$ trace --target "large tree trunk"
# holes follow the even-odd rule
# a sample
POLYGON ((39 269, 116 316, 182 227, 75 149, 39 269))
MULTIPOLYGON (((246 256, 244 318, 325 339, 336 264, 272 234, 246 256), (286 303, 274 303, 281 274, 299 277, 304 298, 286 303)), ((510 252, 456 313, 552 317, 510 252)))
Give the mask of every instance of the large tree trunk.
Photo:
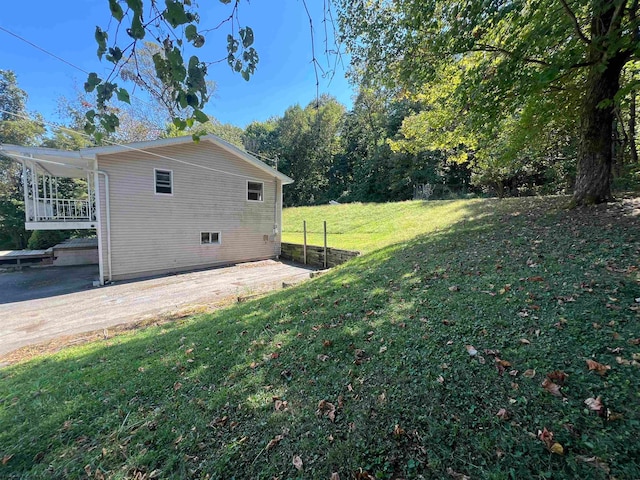
POLYGON ((584 205, 605 202, 611 200, 611 180, 613 157, 613 130, 615 116, 613 100, 620 87, 620 76, 624 62, 616 59, 608 62, 604 68, 602 64, 591 66, 588 74, 585 94, 583 100, 580 121, 580 135, 578 149, 578 165, 576 181, 573 199, 575 205, 584 205))

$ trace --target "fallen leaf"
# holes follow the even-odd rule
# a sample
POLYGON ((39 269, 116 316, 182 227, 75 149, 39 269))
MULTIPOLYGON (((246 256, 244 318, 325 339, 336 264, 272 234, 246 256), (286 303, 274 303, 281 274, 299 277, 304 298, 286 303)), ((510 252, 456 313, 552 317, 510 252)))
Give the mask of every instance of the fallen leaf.
POLYGON ((593 397, 587 398, 584 402, 588 407, 591 411, 601 412, 604 407, 602 403, 601 398, 599 395, 598 397, 594 398, 593 397))
POLYGON ((533 276, 528 278, 528 281, 535 282, 540 282, 544 281, 543 277, 539 276, 533 276))
POLYGON ((399 437, 405 434, 405 430, 400 427, 400 426, 396 424, 394 428, 393 433, 394 436, 399 437))
POLYGON ((575 456, 576 460, 583 462, 603 471, 606 475, 610 473, 610 469, 608 465, 604 461, 599 458, 595 456, 591 457, 581 456, 575 456))
POLYGON ((565 382, 569 375, 562 371, 557 370, 547 374, 547 378, 553 382, 555 382, 562 386, 565 382))
POLYGON ((476 356, 478 352, 472 345, 466 345, 465 347, 470 356, 476 356))
POLYGON ((185 351, 185 355, 187 355, 191 354, 194 350, 194 348, 190 348, 186 350, 185 351))
POLYGON ((612 368, 608 365, 605 365, 593 360, 587 358, 586 362, 590 371, 595 370, 599 375, 603 376, 612 368))
POLYGON ((179 382, 175 382, 173 386, 174 391, 175 391, 179 390, 182 386, 183 385, 179 382))
POLYGON ((318 404, 318 409, 317 407, 316 415, 321 416, 326 416, 331 422, 335 422, 335 417, 336 409, 335 405, 325 400, 321 400, 318 404))
POLYGON ((332 341, 328 340, 324 340, 323 342, 323 346, 326 347, 330 347, 332 345, 332 341))
POLYGON ((529 345, 531 343, 528 339, 524 338, 522 338, 521 340, 520 338, 520 343, 524 345, 529 345))
POLYGON ((301 471, 303 468, 303 462, 300 456, 296 455, 293 459, 293 466, 299 471, 301 471))
POLYGON ((385 346, 381 346, 379 350, 380 355, 381 354, 387 351, 387 347, 385 346))
POLYGON ((283 435, 278 435, 271 440, 270 440, 266 447, 266 450, 269 450, 276 446, 280 441, 284 438, 283 435))
POLYGON ((511 367, 512 365, 511 363, 505 360, 499 359, 501 358, 496 357, 495 360, 495 362, 499 364, 503 367, 511 367))
POLYGON ((630 344, 635 345, 640 345, 640 337, 638 338, 631 339, 627 342, 630 344))
POLYGON ((337 472, 333 472, 331 475, 330 480, 340 480, 340 476, 339 475, 337 472))
POLYGON ((549 449, 551 453, 562 455, 564 454, 564 450, 562 445, 560 443, 556 442, 549 448, 549 449))
POLYGON ((7 455, 3 456, 2 461, 2 465, 6 465, 11 459, 14 455, 12 454, 7 455))
POLYGON ((330 358, 328 355, 323 354, 319 354, 317 357, 317 359, 323 362, 324 362, 330 358))
POLYGON ((545 426, 542 430, 538 430, 537 438, 543 442, 547 448, 549 448, 554 444, 553 439, 554 435, 552 431, 547 430, 545 426))
POLYGON ((449 291, 454 292, 460 291, 460 287, 457 285, 453 285, 453 286, 448 287, 449 291))
POLYGON ((497 412, 496 416, 500 418, 502 420, 508 420, 510 416, 506 409, 502 408, 497 412))
POLYGON ((561 392, 560 391, 560 386, 551 381, 547 378, 542 382, 541 386, 548 392, 553 395, 558 397, 562 397, 563 396, 561 392))
POLYGON ((441 375, 437 377, 437 381, 441 384, 444 384, 445 380, 443 376, 441 375))
POLYGON ((446 473, 450 476, 456 480, 471 480, 471 477, 468 476, 464 474, 456 472, 450 467, 448 467, 446 473))
POLYGON ((273 352, 274 353, 271 353, 270 357, 272 358, 270 359, 275 359, 279 358, 279 353, 277 352, 273 352))
POLYGON ((514 370, 516 369, 509 371, 509 375, 513 377, 516 377, 518 374, 519 373, 518 370, 514 370))

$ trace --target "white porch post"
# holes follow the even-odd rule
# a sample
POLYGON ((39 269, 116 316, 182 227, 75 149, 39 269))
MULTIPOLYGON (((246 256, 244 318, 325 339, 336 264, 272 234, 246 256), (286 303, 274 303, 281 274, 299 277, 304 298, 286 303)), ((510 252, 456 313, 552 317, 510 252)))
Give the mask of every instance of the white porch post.
POLYGON ((25 205, 25 222, 29 222, 29 209, 28 192, 27 169, 25 160, 21 160, 22 166, 22 175, 23 193, 25 205))
POLYGON ((99 265, 99 279, 100 285, 104 285, 104 266, 103 249, 102 226, 100 199, 99 177, 97 169, 97 160, 94 164, 93 178, 94 184, 94 190, 96 211, 98 247, 99 265))
POLYGON ((35 162, 31 161, 31 168, 32 176, 31 174, 32 184, 32 191, 34 210, 34 221, 39 221, 38 196, 38 176, 35 162))

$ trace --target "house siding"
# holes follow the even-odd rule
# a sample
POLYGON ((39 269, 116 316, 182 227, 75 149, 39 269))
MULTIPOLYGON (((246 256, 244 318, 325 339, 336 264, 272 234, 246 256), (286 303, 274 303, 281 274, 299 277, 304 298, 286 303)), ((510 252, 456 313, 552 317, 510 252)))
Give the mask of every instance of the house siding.
MULTIPOLYGON (((116 280, 275 257, 280 254, 281 206, 281 182, 274 177, 210 142, 203 142, 170 146, 148 150, 170 159, 139 151, 98 156, 98 168, 109 175, 109 197, 111 224, 112 279, 116 280), (173 170, 173 195, 155 194, 155 169, 173 170), (263 202, 247 201, 247 180, 264 182, 263 202), (221 232, 221 245, 200 245, 200 232, 221 232), (274 214, 279 233, 274 234, 274 214), (171 159, 188 162, 191 166, 171 159)), ((103 255, 105 277, 109 276, 107 240, 106 201, 104 177, 100 178, 103 255)))

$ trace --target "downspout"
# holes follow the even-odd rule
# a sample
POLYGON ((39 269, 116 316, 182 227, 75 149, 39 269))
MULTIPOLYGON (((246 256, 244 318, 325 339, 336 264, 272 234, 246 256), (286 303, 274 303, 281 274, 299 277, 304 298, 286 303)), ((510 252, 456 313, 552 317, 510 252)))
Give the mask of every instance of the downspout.
POLYGON ((274 177, 274 220, 273 225, 274 247, 274 253, 277 259, 279 257, 280 253, 278 246, 280 244, 275 240, 277 240, 278 230, 278 221, 277 216, 278 208, 278 181, 277 177, 274 177))
POLYGON ((107 249, 108 267, 109 271, 108 280, 110 283, 112 280, 112 262, 111 239, 111 229, 110 206, 109 183, 109 176, 105 171, 97 170, 97 173, 104 176, 105 182, 105 199, 106 219, 107 241, 107 249))

